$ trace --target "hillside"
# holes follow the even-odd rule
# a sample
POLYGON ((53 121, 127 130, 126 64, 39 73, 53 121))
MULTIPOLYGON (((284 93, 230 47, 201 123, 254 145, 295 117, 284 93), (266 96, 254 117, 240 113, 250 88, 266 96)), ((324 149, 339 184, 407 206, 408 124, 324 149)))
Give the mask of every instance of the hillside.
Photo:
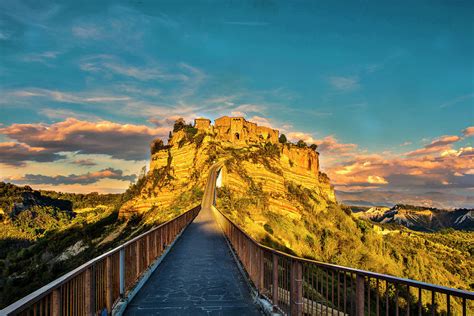
POLYGON ((138 194, 121 208, 120 216, 126 218, 140 214, 145 220, 164 213, 179 212, 180 206, 198 204, 209 167, 216 161, 223 161, 219 182, 217 207, 228 215, 248 233, 262 243, 293 254, 328 262, 464 289, 471 289, 474 282, 472 271, 468 268, 472 265, 473 235, 468 232, 446 232, 441 241, 430 234, 411 232, 404 229, 376 226, 367 220, 354 217, 350 209, 338 204, 328 178, 319 168, 319 153, 301 142, 297 144, 274 142, 245 135, 251 128, 246 129, 240 120, 240 125, 216 128, 206 122, 202 125, 182 125, 175 129, 168 145, 159 144, 154 147, 149 172, 144 179, 138 194), (454 243, 452 247, 446 247, 446 240, 451 238, 465 243, 454 243))
POLYGON ((432 232, 450 228, 458 230, 463 230, 474 231, 474 210, 470 209, 464 209, 446 210, 408 205, 398 204, 391 208, 385 207, 373 207, 354 213, 357 218, 364 218, 376 223, 387 224, 398 224, 414 230, 426 232, 432 232))
POLYGON ((120 206, 136 194, 137 185, 133 185, 123 194, 77 194, 35 190, 27 186, 21 187, 6 183, 0 181, 0 309, 35 290, 85 262, 148 229, 166 220, 157 216, 154 223, 145 224, 138 215, 127 221, 119 220, 118 213, 120 206))

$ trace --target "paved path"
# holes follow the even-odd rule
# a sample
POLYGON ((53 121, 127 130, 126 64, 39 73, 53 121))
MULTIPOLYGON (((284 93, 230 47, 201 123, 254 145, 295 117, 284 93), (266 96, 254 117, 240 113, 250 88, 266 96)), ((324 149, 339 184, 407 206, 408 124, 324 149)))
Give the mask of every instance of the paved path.
POLYGON ((125 315, 260 315, 259 310, 251 298, 248 287, 238 269, 221 231, 213 217, 210 207, 213 200, 217 166, 212 166, 211 171, 203 199, 201 212, 185 231, 161 264, 127 307, 125 315))

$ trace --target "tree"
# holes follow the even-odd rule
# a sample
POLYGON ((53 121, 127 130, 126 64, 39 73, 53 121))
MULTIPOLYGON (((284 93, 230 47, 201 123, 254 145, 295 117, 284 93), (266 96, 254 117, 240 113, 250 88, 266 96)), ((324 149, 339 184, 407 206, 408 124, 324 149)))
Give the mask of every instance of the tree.
POLYGON ((171 140, 173 135, 171 131, 170 130, 168 138, 168 142, 171 140))
POLYGON ((153 140, 150 146, 150 151, 152 155, 154 154, 164 147, 163 141, 161 139, 157 138, 158 139, 153 140))
POLYGON ((287 139, 285 134, 281 134, 279 137, 279 143, 283 144, 287 143, 287 139))
POLYGON ((297 143, 297 147, 302 148, 306 148, 307 146, 307 145, 303 140, 299 140, 297 143))
POLYGON ((182 118, 178 118, 175 122, 173 127, 173 131, 174 133, 178 131, 183 129, 186 125, 185 120, 182 118))
POLYGON ((310 145, 310 148, 315 151, 317 150, 318 146, 318 145, 313 143, 313 144, 310 145))

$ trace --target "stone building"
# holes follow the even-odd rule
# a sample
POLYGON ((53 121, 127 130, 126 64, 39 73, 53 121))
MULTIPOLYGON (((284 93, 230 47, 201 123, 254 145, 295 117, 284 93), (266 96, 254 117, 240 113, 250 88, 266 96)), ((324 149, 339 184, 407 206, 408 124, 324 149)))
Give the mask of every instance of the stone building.
POLYGON ((268 127, 259 126, 255 123, 247 121, 244 117, 234 117, 224 116, 215 120, 214 126, 210 125, 211 121, 209 119, 201 118, 195 119, 195 128, 203 130, 211 130, 216 133, 216 137, 221 140, 234 143, 259 142, 269 142, 278 143, 279 131, 268 127))

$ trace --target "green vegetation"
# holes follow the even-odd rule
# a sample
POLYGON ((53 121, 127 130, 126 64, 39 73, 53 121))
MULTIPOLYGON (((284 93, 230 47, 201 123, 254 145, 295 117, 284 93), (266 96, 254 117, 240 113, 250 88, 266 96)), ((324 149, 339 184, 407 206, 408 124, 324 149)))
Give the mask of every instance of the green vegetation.
POLYGON ((284 144, 288 143, 287 142, 287 138, 285 134, 281 134, 279 137, 279 143, 284 144))
POLYGON ((150 149, 151 155, 155 154, 155 153, 164 148, 165 148, 163 141, 161 139, 157 138, 158 139, 154 139, 150 145, 150 149))
POLYGON ((307 146, 307 145, 303 140, 299 140, 296 145, 297 147, 302 148, 306 148, 307 146))

